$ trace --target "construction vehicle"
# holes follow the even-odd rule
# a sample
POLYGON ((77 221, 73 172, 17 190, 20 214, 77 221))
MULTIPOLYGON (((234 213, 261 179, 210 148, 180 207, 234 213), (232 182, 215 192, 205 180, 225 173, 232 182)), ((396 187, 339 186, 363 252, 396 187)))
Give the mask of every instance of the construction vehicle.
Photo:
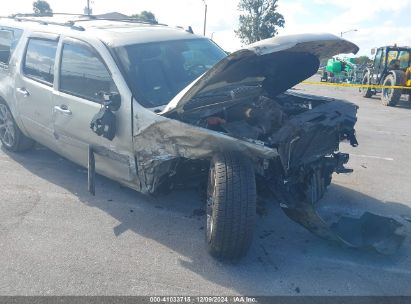
POLYGON ((360 66, 356 64, 356 58, 352 57, 347 57, 343 58, 335 57, 328 60, 326 65, 322 72, 321 81, 326 82, 339 82, 360 83, 362 79, 363 70, 360 66))
POLYGON ((404 94, 408 95, 408 101, 411 101, 411 48, 409 47, 399 47, 395 45, 393 46, 386 46, 378 48, 377 50, 373 49, 371 53, 376 55, 373 64, 365 70, 362 80, 362 84, 369 86, 365 87, 361 87, 360 92, 363 97, 370 98, 377 93, 381 93, 381 101, 384 106, 395 106, 404 94), (377 88, 369 87, 373 85, 382 86, 382 88, 376 87, 377 88), (396 87, 403 87, 401 88, 394 88, 396 87))

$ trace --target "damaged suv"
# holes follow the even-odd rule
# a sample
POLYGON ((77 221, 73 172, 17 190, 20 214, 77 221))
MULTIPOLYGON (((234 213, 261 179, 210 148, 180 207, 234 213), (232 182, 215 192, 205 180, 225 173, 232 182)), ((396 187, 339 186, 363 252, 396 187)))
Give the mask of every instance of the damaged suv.
POLYGON ((317 72, 321 59, 341 53, 357 53, 358 47, 352 43, 329 34, 310 34, 278 37, 262 41, 229 55, 209 39, 173 27, 137 23, 130 20, 116 21, 83 16, 57 23, 56 18, 15 17, 0 19, 1 66, 0 71, 0 138, 4 148, 16 152, 31 148, 35 140, 89 170, 89 190, 94 193, 94 171, 143 193, 151 194, 183 178, 201 181, 207 186, 206 216, 207 220, 206 239, 210 254, 222 258, 236 258, 244 255, 251 243, 256 216, 256 182, 267 185, 277 196, 286 214, 318 234, 326 237, 327 229, 315 215, 313 204, 321 199, 335 172, 347 172, 344 167, 349 155, 339 152, 339 142, 346 140, 356 147, 355 130, 357 106, 345 101, 316 96, 299 94, 289 89, 317 72))

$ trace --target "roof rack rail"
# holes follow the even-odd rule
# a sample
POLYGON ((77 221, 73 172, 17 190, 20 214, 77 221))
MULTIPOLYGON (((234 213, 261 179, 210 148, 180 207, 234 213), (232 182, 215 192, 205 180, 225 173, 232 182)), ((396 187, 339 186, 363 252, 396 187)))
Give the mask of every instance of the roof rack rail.
POLYGON ((66 13, 57 13, 53 12, 51 13, 42 14, 28 13, 18 13, 10 15, 9 17, 13 18, 18 17, 53 17, 54 15, 73 16, 78 16, 91 17, 91 18, 95 16, 91 15, 82 14, 66 13))
POLYGON ((56 25, 69 27, 74 30, 85 31, 85 28, 75 24, 78 22, 83 22, 99 20, 119 22, 125 22, 145 24, 153 25, 168 26, 167 24, 158 23, 157 21, 143 20, 135 18, 109 18, 101 17, 94 15, 77 14, 67 13, 56 13, 52 12, 54 13, 46 14, 20 13, 11 15, 5 18, 13 19, 17 21, 23 21, 36 22, 43 25, 56 25), (41 19, 41 17, 53 17, 54 15, 75 16, 80 19, 75 20, 71 20, 64 22, 58 22, 47 20, 41 19))
MULTIPOLYGON (((29 18, 26 17, 52 17, 54 13, 52 14, 39 15, 37 14, 16 14, 8 17, 8 18, 13 19, 19 22, 24 21, 32 22, 36 22, 43 25, 55 25, 68 27, 74 30, 83 31, 85 31, 84 27, 75 25, 75 21, 59 22, 50 21, 41 19, 29 18)), ((63 15, 73 15, 75 14, 60 14, 63 15)), ((77 16, 83 16, 81 15, 75 15, 77 16)))
POLYGON ((31 18, 24 18, 16 17, 18 18, 13 18, 14 20, 19 21, 23 21, 36 22, 43 25, 55 25, 68 27, 74 30, 82 31, 86 31, 84 27, 75 25, 74 21, 69 21, 64 23, 47 21, 43 20, 38 20, 31 18))
POLYGON ((134 23, 146 24, 155 25, 168 26, 167 24, 159 23, 156 21, 142 20, 135 18, 120 18, 122 19, 116 18, 109 18, 101 17, 93 15, 83 15, 91 18, 87 19, 80 19, 75 21, 75 22, 92 21, 98 20, 109 21, 127 22, 134 23))

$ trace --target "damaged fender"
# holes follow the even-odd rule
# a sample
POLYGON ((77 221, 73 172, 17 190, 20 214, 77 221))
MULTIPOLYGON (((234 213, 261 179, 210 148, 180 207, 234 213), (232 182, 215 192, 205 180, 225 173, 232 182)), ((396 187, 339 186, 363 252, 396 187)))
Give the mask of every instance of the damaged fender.
MULTIPOLYGON (((141 184, 141 191, 145 193, 154 193, 162 178, 169 174, 173 174, 173 168, 180 159, 205 160, 210 159, 216 153, 227 151, 238 151, 256 162, 262 159, 270 159, 278 156, 277 150, 265 146, 260 142, 237 139, 221 133, 187 124, 179 121, 155 115, 152 119, 150 124, 146 126, 139 125, 139 131, 134 137, 134 146, 137 162, 137 168, 141 184)), ((143 118, 137 116, 136 121, 141 123, 143 118)))

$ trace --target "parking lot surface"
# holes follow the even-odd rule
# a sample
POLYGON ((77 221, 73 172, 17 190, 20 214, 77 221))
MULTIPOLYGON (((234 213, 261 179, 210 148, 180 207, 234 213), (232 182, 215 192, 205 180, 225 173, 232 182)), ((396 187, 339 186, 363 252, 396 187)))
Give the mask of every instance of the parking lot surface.
POLYGON ((95 198, 87 192, 87 171, 43 147, 21 154, 11 154, 0 148, 0 295, 278 295, 411 295, 411 103, 402 102, 394 108, 381 106, 378 97, 363 99, 354 88, 308 86, 302 84, 294 88, 300 92, 311 93, 350 100, 360 106, 357 125, 358 149, 343 143, 341 150, 352 154, 348 166, 355 171, 349 175, 334 175, 333 182, 321 204, 321 208, 338 215, 348 214, 358 216, 365 211, 393 217, 404 225, 407 235, 403 245, 397 253, 387 257, 374 253, 345 248, 318 238, 286 217, 274 200, 264 200, 261 204, 253 245, 247 256, 235 264, 218 262, 207 254, 204 239, 205 219, 202 200, 195 190, 177 191, 165 196, 147 197, 102 177, 97 178, 95 198))

